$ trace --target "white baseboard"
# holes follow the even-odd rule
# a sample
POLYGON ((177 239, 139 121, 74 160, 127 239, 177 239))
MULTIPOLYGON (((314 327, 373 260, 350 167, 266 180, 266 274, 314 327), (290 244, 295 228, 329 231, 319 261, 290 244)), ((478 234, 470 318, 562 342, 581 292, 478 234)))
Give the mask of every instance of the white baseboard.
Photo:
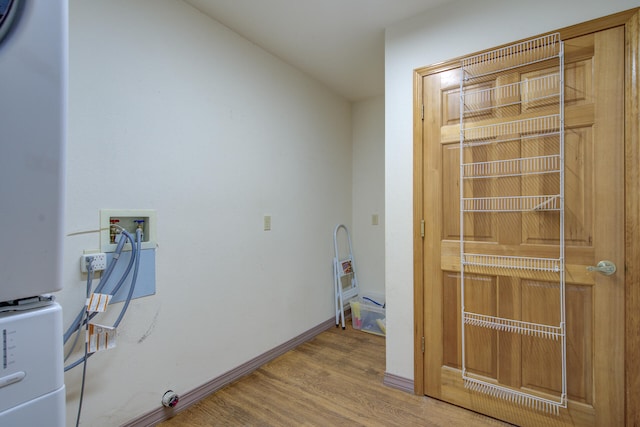
POLYGON ((385 372, 383 382, 383 384, 389 387, 395 388, 409 393, 414 393, 414 380, 409 379, 385 372))

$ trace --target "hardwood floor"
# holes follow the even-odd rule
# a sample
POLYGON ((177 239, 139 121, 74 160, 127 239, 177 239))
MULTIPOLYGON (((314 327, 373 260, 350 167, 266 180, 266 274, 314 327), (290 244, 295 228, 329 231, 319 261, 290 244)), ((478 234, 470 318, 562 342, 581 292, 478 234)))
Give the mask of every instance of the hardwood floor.
POLYGON ((385 366, 385 338, 352 329, 350 325, 346 329, 332 328, 306 343, 265 365, 246 377, 222 389, 158 426, 164 427, 209 426, 404 426, 504 426, 508 425, 487 417, 426 397, 419 396, 382 385, 385 366))

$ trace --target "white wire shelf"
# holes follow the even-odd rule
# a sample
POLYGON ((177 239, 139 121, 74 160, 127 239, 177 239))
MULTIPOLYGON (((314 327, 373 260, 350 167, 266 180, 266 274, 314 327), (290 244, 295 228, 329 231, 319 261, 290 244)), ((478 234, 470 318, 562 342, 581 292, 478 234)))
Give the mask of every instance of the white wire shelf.
POLYGON ((558 211, 561 207, 559 195, 539 195, 537 196, 516 196, 494 197, 470 198, 461 198, 463 212, 522 212, 545 211, 558 211))
POLYGON ((469 179, 494 178, 552 173, 560 173, 560 154, 555 155, 541 156, 503 160, 468 163, 463 164, 463 179, 469 179))
POLYGON ((498 86, 486 89, 468 90, 464 92, 463 102, 465 114, 477 113, 497 108, 525 103, 533 103, 548 99, 559 98, 561 90, 560 85, 561 79, 559 73, 552 73, 541 77, 533 78, 510 84, 498 86), (521 96, 526 93, 532 95, 528 97, 521 96))
POLYGON ((498 143, 545 136, 560 135, 561 121, 559 114, 551 115, 538 117, 475 127, 465 128, 461 131, 464 142, 463 147, 471 147, 477 145, 485 145, 489 143, 498 143))
POLYGON ((561 44, 559 32, 534 39, 465 58, 461 61, 464 79, 468 80, 512 69, 521 67, 559 57, 561 52, 561 44))
MULTIPOLYGON (((567 406, 567 367, 565 292, 565 228, 564 197, 565 186, 564 109, 565 98, 564 67, 564 48, 559 32, 461 59, 460 102, 460 143, 459 147, 460 183, 460 296, 462 323, 460 342, 462 378, 466 388, 556 415, 567 406), (471 326, 559 341, 562 353, 560 360, 562 389, 558 397, 520 388, 498 385, 498 381, 471 375, 466 368, 467 356, 487 348, 480 343, 466 344, 465 330, 472 330, 471 326), (559 326, 545 325, 467 312, 465 308, 465 286, 473 287, 477 283, 464 279, 467 274, 530 276, 540 275, 558 282, 559 312, 559 326), (534 219, 558 224, 558 252, 549 254, 558 258, 527 257, 521 255, 538 253, 523 247, 519 257, 465 252, 467 232, 465 228, 469 218, 466 212, 521 212, 534 219), (544 177, 544 182, 534 179, 509 180, 496 178, 532 175, 558 174, 544 177), (526 152, 535 155, 516 158, 526 152), (520 154, 510 154, 512 150, 520 149, 520 154), (478 179, 491 179, 485 182, 469 181, 478 179), (551 210, 553 215, 539 214, 551 210), (495 195, 500 197, 469 197, 495 195), (497 145, 510 142, 507 146, 497 145)), ((536 300, 525 299, 520 304, 534 304, 536 300)), ((469 250, 482 252, 482 248, 469 250)))
POLYGON ((526 335, 538 338, 543 338, 557 340, 564 335, 563 327, 543 324, 539 324, 491 316, 468 312, 463 312, 464 323, 468 325, 482 327, 504 332, 517 333, 522 335, 526 335))
POLYGON ((557 273, 561 272, 561 260, 553 258, 537 258, 527 257, 505 256, 478 254, 472 254, 464 253, 461 262, 462 266, 470 266, 489 267, 516 270, 544 271, 557 273))
POLYGON ((559 396, 559 401, 551 400, 527 393, 472 378, 463 373, 463 380, 465 388, 478 392, 509 401, 513 403, 528 407, 532 409, 558 416, 560 415, 560 408, 567 408, 566 395, 559 396))

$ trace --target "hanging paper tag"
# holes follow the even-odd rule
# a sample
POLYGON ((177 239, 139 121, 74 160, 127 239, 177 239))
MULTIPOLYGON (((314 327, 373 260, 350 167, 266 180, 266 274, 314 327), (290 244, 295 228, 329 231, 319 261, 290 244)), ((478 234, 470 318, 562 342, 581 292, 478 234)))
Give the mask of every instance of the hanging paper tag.
POLYGON ((353 271, 352 261, 349 259, 350 260, 341 261, 342 271, 343 269, 343 275, 347 275, 352 273, 353 271))
POLYGON ((93 293, 87 300, 87 311, 90 313, 98 312, 102 312, 106 311, 107 307, 112 296, 107 294, 99 294, 93 293))
POLYGON ((87 334, 88 353, 92 353, 113 348, 116 346, 117 329, 113 327, 89 323, 87 334))

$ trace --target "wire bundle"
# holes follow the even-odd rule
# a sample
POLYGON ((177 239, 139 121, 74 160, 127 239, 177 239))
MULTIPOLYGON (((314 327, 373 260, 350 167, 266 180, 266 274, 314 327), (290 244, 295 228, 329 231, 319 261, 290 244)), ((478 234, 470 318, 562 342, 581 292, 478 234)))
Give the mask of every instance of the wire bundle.
MULTIPOLYGON (((112 274, 119 259, 126 242, 130 241, 132 248, 132 254, 126 269, 109 295, 115 295, 120 289, 133 269, 133 274, 128 294, 124 304, 118 316, 113 325, 114 329, 118 327, 124 317, 134 293, 139 268, 141 248, 142 231, 137 228, 135 240, 124 228, 120 227, 123 236, 117 244, 112 262, 108 266, 93 292, 91 290, 94 274, 94 268, 89 264, 87 270, 86 295, 87 302, 92 293, 99 293, 104 289, 112 274)), ((65 363, 71 355, 76 346, 83 329, 87 334, 90 320, 95 317, 98 313, 89 313, 86 303, 62 337, 65 345, 72 336, 76 334, 74 341, 65 357, 65 363)), ((66 372, 83 363, 83 370, 79 405, 76 426, 79 424, 82 406, 86 373, 86 362, 93 353, 89 353, 87 340, 85 338, 84 355, 64 368, 66 372)))

